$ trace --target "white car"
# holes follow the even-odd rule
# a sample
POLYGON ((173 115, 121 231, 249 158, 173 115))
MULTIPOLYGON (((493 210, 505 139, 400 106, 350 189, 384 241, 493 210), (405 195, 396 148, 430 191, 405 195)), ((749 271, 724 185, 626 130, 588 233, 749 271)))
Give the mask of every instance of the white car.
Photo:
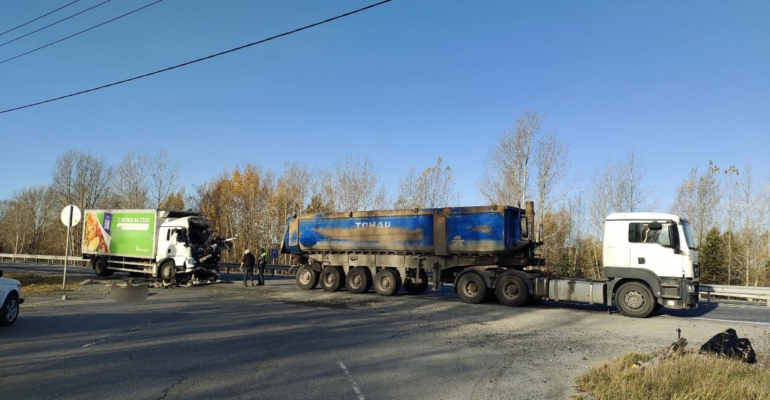
POLYGON ((0 300, 2 300, 2 306, 0 309, 0 325, 12 325, 17 319, 19 312, 19 306, 24 300, 21 296, 21 283, 17 280, 2 277, 2 270, 0 270, 0 300))

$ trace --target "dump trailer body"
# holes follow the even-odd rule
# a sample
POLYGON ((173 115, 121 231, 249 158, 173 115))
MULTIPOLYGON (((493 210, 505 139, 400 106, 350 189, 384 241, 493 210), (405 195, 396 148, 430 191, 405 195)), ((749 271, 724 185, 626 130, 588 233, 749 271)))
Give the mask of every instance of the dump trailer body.
POLYGON ((494 255, 513 253, 521 251, 523 210, 508 206, 469 207, 378 211, 303 215, 289 221, 283 245, 283 252, 297 255, 325 253, 381 253, 416 254, 442 256, 479 254, 494 255))

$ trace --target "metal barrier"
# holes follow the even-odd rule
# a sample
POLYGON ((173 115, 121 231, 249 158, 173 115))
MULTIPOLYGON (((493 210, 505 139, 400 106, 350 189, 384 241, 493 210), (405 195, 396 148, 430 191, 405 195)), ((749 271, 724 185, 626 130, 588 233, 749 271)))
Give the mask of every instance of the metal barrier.
MULTIPOLYGON (((0 253, 0 262, 6 261, 26 263, 30 262, 51 264, 58 264, 63 265, 65 257, 63 256, 37 255, 0 253)), ((297 265, 288 265, 268 264, 265 269, 274 273, 276 271, 284 271, 288 274, 295 274, 297 270, 297 265)), ((68 264, 72 265, 76 264, 87 265, 89 260, 82 259, 78 256, 74 256, 72 257, 68 257, 68 264)), ((219 268, 221 271, 224 267, 228 267, 231 269, 238 269, 240 263, 219 263, 219 268)))
MULTIPOLYGON (((273 273, 276 271, 281 271, 291 275, 296 274, 298 267, 297 265, 288 265, 270 264, 265 265, 265 272, 271 271, 273 273)), ((220 273, 224 268, 228 268, 234 270, 238 269, 241 263, 220 263, 219 267, 220 273)))
MULTIPOLYGON (((64 265, 65 256, 32 255, 26 254, 14 254, 0 253, 0 262, 5 261, 19 262, 26 263, 32 261, 36 263, 44 262, 50 265, 54 263, 64 265)), ((77 256, 70 256, 67 260, 68 264, 80 264, 85 265, 89 262, 77 256)))
POLYGON ((707 302, 711 302, 711 295, 723 297, 730 297, 741 298, 751 300, 765 300, 768 307, 770 307, 770 287, 733 286, 731 285, 710 285, 700 284, 700 294, 706 296, 707 302))

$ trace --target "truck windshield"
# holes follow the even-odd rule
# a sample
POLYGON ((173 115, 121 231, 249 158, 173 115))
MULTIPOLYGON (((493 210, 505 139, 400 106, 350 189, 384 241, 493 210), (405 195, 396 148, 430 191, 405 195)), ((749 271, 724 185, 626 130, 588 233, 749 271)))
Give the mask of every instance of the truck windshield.
POLYGON ((696 250, 695 244, 694 244, 692 232, 688 221, 682 219, 681 223, 684 233, 687 245, 687 247, 691 250, 696 250))

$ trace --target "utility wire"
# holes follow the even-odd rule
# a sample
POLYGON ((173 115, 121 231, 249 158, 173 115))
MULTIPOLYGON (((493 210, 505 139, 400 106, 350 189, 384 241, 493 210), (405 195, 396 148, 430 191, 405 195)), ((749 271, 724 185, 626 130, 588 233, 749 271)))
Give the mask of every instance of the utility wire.
POLYGON ((85 90, 54 98, 13 108, 0 111, 1 114, 19 110, 39 105, 64 99, 114 86, 158 74, 210 59, 217 57, 276 39, 331 22, 381 5, 393 1, 391 0, 384 0, 365 7, 361 8, 321 21, 279 34, 214 54, 162 69, 141 75, 85 90))
POLYGON ((81 0, 75 0, 71 2, 54 10, 47 13, 41 16, 31 20, 27 22, 10 29, 0 33, 0 36, 13 31, 17 29, 27 25, 42 18, 58 11, 80 1, 81 0))
POLYGON ((158 0, 154 2, 129 12, 114 18, 71 35, 47 44, 26 52, 4 60, 0 61, 0 65, 7 62, 21 57, 35 52, 55 44, 66 40, 109 23, 149 7, 164 0, 158 0))
POLYGON ((69 16, 57 21, 36 30, 1 44, 0 43, 0 47, 16 41, 48 28, 62 22, 96 8, 113 0, 106 0, 101 3, 69 16))

